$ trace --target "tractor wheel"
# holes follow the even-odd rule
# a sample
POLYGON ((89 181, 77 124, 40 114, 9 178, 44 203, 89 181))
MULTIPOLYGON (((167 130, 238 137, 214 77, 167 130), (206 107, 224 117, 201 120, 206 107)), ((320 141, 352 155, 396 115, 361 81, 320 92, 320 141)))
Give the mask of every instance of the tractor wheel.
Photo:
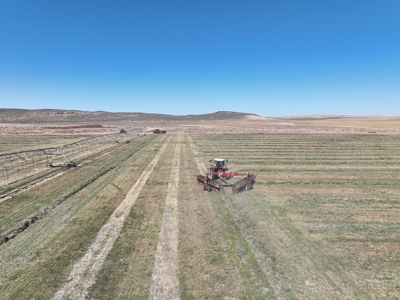
MULTIPOLYGON (((216 180, 215 175, 211 174, 210 177, 211 180, 215 180, 215 178, 216 180)), ((210 173, 214 172, 213 168, 210 168, 210 173)))

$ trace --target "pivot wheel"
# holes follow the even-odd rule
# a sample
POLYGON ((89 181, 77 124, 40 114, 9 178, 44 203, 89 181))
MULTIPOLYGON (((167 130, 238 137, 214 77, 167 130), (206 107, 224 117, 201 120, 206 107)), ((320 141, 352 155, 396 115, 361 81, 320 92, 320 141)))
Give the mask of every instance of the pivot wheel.
POLYGON ((206 186, 204 184, 202 187, 203 191, 207 190, 206 186))
POLYGON ((250 185, 246 185, 246 190, 250 190, 254 188, 253 187, 250 183, 250 185))
POLYGON ((67 165, 67 167, 68 169, 74 167, 76 167, 76 164, 73 162, 69 162, 67 165))
POLYGON ((210 185, 208 187, 208 192, 211 192, 212 189, 210 185))

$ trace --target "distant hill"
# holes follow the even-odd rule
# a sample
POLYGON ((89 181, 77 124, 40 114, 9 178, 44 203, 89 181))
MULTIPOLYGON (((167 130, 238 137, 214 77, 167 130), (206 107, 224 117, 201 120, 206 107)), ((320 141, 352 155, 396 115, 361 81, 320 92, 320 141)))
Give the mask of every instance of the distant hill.
POLYGON ((250 116, 258 116, 254 114, 223 111, 208 114, 190 115, 184 115, 180 116, 163 114, 155 114, 139 113, 135 112, 131 113, 127 112, 116 112, 94 111, 96 112, 73 110, 45 109, 32 110, 22 109, 0 109, 0 123, 30 124, 57 123, 79 123, 83 122, 94 123, 111 123, 118 122, 141 121, 151 122, 154 121, 202 121, 221 120, 244 119, 248 118, 250 116))

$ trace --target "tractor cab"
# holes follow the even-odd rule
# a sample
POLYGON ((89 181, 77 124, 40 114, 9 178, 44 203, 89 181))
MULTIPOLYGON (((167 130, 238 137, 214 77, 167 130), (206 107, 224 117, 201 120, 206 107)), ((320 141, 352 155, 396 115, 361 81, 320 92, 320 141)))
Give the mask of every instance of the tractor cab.
POLYGON ((223 159, 219 160, 215 160, 214 163, 216 166, 221 167, 225 166, 225 160, 221 160, 223 159))
POLYGON ((227 169, 227 167, 225 163, 229 162, 228 161, 222 158, 215 158, 214 160, 210 160, 210 162, 213 162, 213 165, 210 167, 214 170, 223 170, 227 169))
POLYGON ((221 158, 216 158, 214 160, 210 160, 210 162, 214 163, 210 166, 210 170, 209 172, 214 174, 212 174, 211 175, 211 179, 218 179, 221 177, 217 174, 215 174, 215 173, 224 173, 229 172, 229 170, 226 164, 228 161, 228 160, 221 158))

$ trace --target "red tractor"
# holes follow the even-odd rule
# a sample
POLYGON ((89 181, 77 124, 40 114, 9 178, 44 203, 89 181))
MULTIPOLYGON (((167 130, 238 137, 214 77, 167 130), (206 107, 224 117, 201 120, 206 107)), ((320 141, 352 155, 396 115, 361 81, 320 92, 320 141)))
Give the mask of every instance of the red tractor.
POLYGON ((153 132, 155 134, 166 134, 166 131, 165 130, 161 130, 157 128, 158 129, 154 129, 153 132))
POLYGON ((227 180, 237 176, 247 176, 232 185, 232 192, 237 193, 245 189, 248 190, 252 189, 255 181, 256 175, 248 173, 246 175, 245 173, 241 174, 237 172, 233 172, 229 170, 226 164, 228 161, 222 158, 217 158, 209 161, 214 163, 210 167, 209 172, 207 172, 205 176, 201 175, 196 176, 196 180, 203 185, 203 190, 207 190, 209 191, 214 190, 218 192, 222 191, 224 186, 228 186, 227 180), (215 180, 219 179, 225 184, 221 184, 221 183, 215 180))
MULTIPOLYGON (((210 160, 209 162, 213 162, 213 165, 210 166, 210 171, 209 169, 210 175, 211 180, 220 179, 221 176, 218 174, 223 173, 229 173, 229 170, 227 166, 226 167, 226 163, 229 161, 222 158, 215 158, 214 160, 210 160)), ((225 177, 225 179, 229 179, 232 177, 225 177)))

